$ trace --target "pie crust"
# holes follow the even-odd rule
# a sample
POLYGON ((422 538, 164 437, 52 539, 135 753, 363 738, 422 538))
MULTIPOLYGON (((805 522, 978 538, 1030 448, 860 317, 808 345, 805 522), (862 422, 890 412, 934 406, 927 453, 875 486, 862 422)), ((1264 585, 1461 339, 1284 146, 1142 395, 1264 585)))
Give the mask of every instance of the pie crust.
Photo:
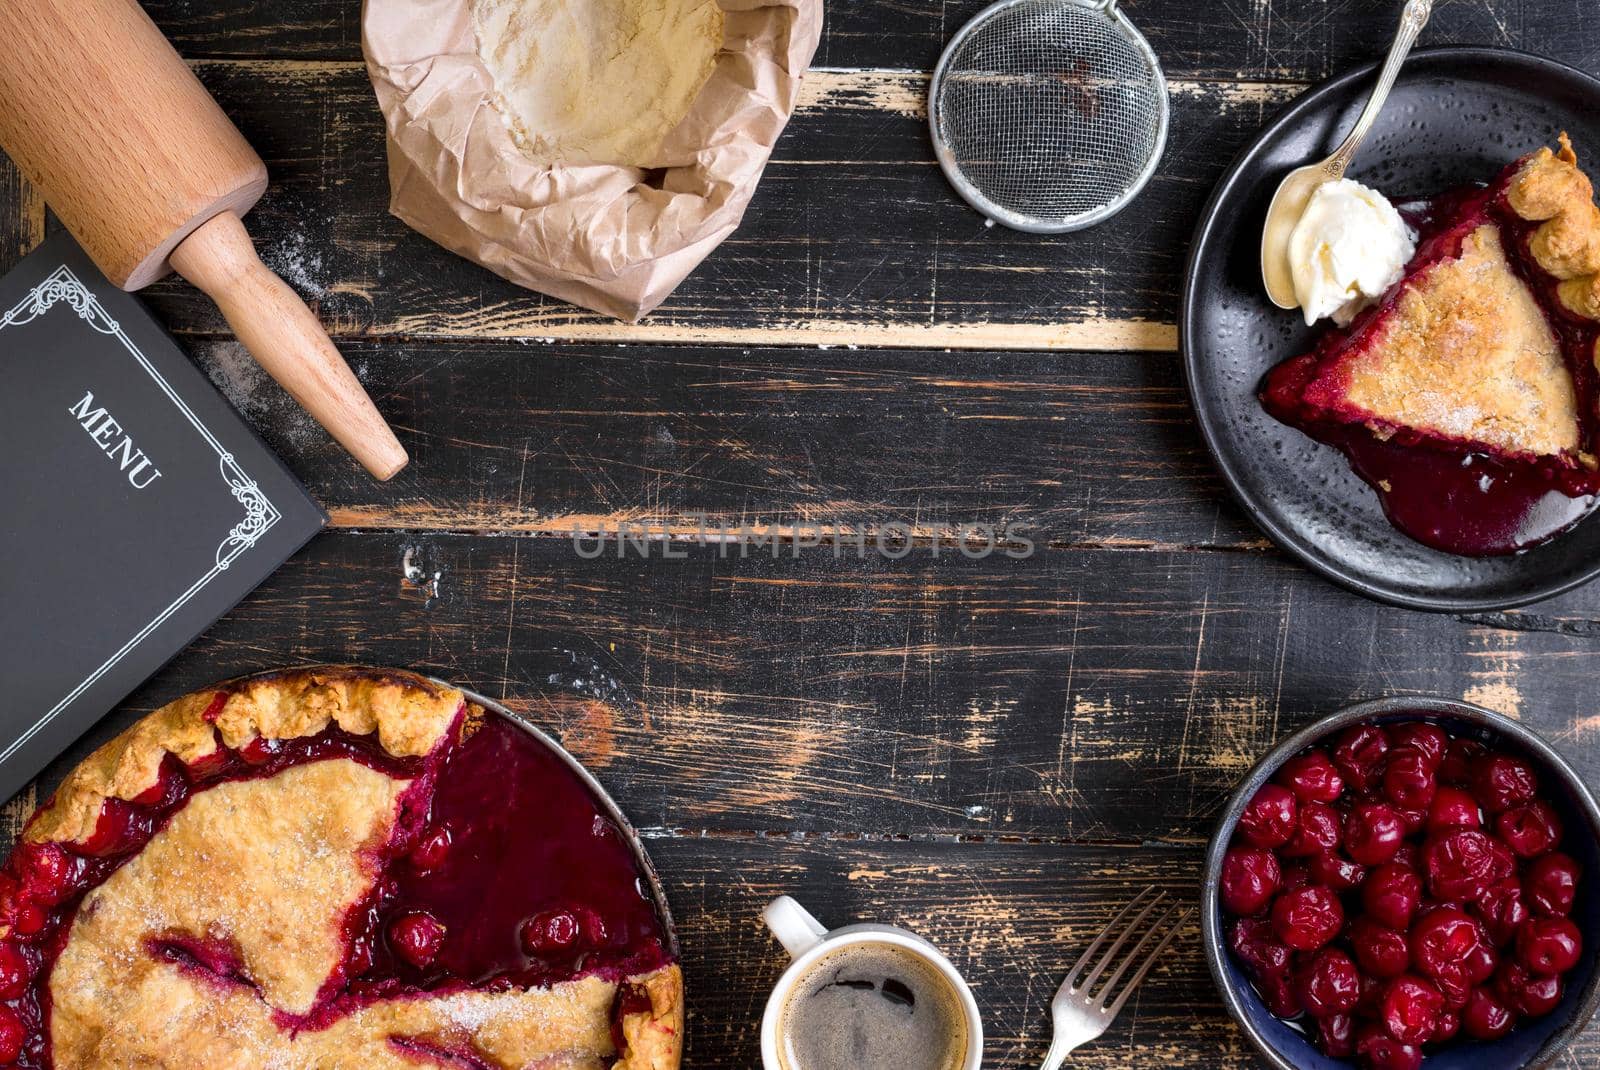
POLYGON ((1273 416, 1345 451, 1359 474, 1377 489, 1392 522, 1424 542, 1461 553, 1507 553, 1548 537, 1581 517, 1600 490, 1600 211, 1566 134, 1555 151, 1546 146, 1510 164, 1490 185, 1455 191, 1409 211, 1420 232, 1416 254, 1396 285, 1346 327, 1325 330, 1311 351, 1273 367, 1262 386, 1262 402, 1273 416))
POLYGON ((1288 411, 1295 422, 1363 423, 1380 439, 1401 431, 1439 444, 1477 448, 1497 457, 1528 460, 1545 457, 1572 468, 1596 471, 1597 418, 1593 394, 1580 400, 1575 374, 1594 371, 1600 341, 1580 328, 1600 319, 1600 211, 1565 133, 1558 153, 1546 147, 1513 164, 1493 187, 1460 198, 1453 217, 1423 243, 1403 278, 1380 303, 1345 329, 1327 332, 1313 352, 1275 368, 1265 389, 1270 407, 1288 411), (1588 369, 1575 368, 1579 354, 1588 369))
POLYGON ((388 867, 412 864, 395 846, 422 827, 447 759, 492 716, 456 691, 411 674, 339 667, 249 678, 187 696, 149 715, 82 762, 32 818, 0 879, 0 986, 17 948, 33 976, 21 998, 0 1005, 0 1021, 26 1008, 42 1025, 16 1065, 63 1068, 144 1067, 166 1070, 275 1067, 320 1070, 427 1067, 676 1070, 681 1056, 683 993, 680 969, 665 951, 637 973, 589 967, 533 985, 501 976, 374 984, 368 974, 353 982, 354 941, 379 939, 361 919, 378 916, 388 867), (62 917, 40 924, 38 908, 62 917))

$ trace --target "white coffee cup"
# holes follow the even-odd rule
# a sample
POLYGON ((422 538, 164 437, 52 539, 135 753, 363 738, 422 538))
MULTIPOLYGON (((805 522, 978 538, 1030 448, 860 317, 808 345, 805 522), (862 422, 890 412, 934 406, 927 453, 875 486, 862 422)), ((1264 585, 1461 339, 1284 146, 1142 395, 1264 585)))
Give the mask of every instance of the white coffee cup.
POLYGON ((910 953, 937 970, 947 980, 962 1009, 966 1024, 967 1050, 960 1070, 980 1070, 983 1052, 983 1032, 979 1009, 969 986, 948 959, 929 942, 911 932, 894 927, 875 924, 854 924, 829 931, 790 896, 779 896, 765 908, 764 922, 790 955, 792 962, 778 981, 766 1005, 761 1032, 761 1049, 765 1070, 783 1070, 779 1057, 779 1030, 784 1008, 795 986, 819 959, 854 944, 890 944, 910 953))

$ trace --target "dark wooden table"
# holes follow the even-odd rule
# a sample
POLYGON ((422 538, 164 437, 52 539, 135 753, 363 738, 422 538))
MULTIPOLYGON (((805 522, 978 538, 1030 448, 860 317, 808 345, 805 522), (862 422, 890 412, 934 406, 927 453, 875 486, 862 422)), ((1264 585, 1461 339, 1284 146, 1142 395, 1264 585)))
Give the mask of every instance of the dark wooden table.
MULTIPOLYGON (((275 184, 251 220, 267 259, 312 300, 415 457, 391 485, 374 485, 241 353, 213 306, 173 281, 147 292, 162 318, 331 512, 334 525, 108 719, 85 748, 155 705, 216 678, 275 665, 340 660, 411 666, 481 689, 547 724, 604 780, 644 831, 678 916, 691 989, 691 1066, 753 1067, 761 1007, 784 959, 758 918, 768 896, 792 891, 829 923, 868 918, 907 924, 946 948, 977 988, 993 1067, 1037 1066, 1048 1039, 1048 1003, 1062 971, 1116 905, 1150 882, 1193 898, 1202 846, 1225 794, 1258 755, 1291 729, 1354 699, 1399 692, 1463 696, 1525 719, 1599 782, 1600 585, 1521 612, 1447 618, 1383 608, 1328 585, 1273 550, 1228 498, 1196 436, 1176 360, 1176 297, 1190 228, 1225 164, 1273 112, 1312 83, 1382 51, 1398 6, 1388 0, 1139 0, 1126 5, 1165 62, 1173 93, 1172 139, 1160 172, 1134 208, 1095 231, 1049 240, 988 228, 946 186, 927 145, 922 95, 941 45, 982 0, 834 0, 817 65, 744 225, 658 313, 637 326, 610 322, 516 288, 436 247, 388 216, 381 122, 360 60, 357 0, 154 0, 147 5, 268 160, 275 184), (744 557, 692 545, 700 525, 815 531, 824 546, 744 557), (1032 557, 966 559, 952 540, 964 524, 1017 525, 1038 545, 1032 557), (584 559, 571 537, 628 521, 652 526, 652 553, 584 559), (895 560, 827 537, 910 526, 910 551, 895 560)), ((1079 1066, 1252 1066, 1250 1046, 1223 1014, 1191 933, 1079 1066)), ((1517 46, 1600 69, 1600 32, 1585 1, 1446 0, 1424 40, 1517 46)), ((39 197, 0 165, 0 269, 52 228, 39 197)), ((1564 1064, 1596 1065, 1597 1031, 1564 1064)))

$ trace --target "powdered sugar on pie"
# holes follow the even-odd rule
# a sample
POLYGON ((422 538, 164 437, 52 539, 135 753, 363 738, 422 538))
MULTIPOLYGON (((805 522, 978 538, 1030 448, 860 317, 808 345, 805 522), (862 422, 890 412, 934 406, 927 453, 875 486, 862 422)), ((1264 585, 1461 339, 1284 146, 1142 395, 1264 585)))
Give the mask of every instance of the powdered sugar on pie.
POLYGON ((636 862, 580 781, 544 745, 453 691, 409 674, 331 668, 259 678, 192 695, 158 711, 86 760, 35 818, 0 876, 0 1062, 32 1067, 283 1068, 290 1070, 402 1067, 674 1069, 681 1055, 682 979, 652 903, 640 898, 636 862), (399 918, 433 916, 442 939, 419 950, 396 936, 399 918), (489 765, 505 776, 493 798, 484 793, 489 765), (562 871, 548 882, 527 878, 542 866, 562 871), (513 891, 494 888, 502 871, 513 891))

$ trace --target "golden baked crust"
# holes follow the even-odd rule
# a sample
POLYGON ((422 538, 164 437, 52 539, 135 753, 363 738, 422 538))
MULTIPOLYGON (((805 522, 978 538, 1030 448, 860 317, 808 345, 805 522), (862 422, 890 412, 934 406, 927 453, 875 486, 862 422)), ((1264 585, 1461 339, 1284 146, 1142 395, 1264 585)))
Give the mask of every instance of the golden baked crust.
POLYGON ((1559 153, 1545 146, 1530 156, 1507 187, 1507 202, 1515 213, 1527 221, 1541 223, 1530 239, 1529 248, 1539 266, 1559 281, 1559 299, 1568 310, 1587 319, 1600 320, 1600 209, 1594 204, 1592 181, 1579 167, 1568 134, 1561 133, 1559 153))
POLYGON ((264 1005, 297 1016, 311 1011, 322 984, 344 960, 345 944, 339 922, 371 887, 378 867, 374 850, 387 842, 393 829, 397 801, 409 784, 351 761, 321 761, 292 767, 270 778, 226 783, 196 794, 142 850, 86 896, 51 979, 57 1052, 79 1051, 77 1040, 96 1031, 79 1026, 105 1019, 107 999, 126 1007, 124 992, 138 994, 152 973, 175 972, 173 963, 148 954, 129 954, 130 934, 183 941, 225 940, 264 1005))
MULTIPOLYGON (((362 1001, 319 1019, 332 983, 338 984, 346 950, 343 922, 373 889, 410 782, 347 758, 297 763, 267 777, 221 782, 192 795, 134 856, 86 894, 48 978, 53 1065, 61 1070, 82 1068, 356 1070, 460 1065, 460 1054, 489 1067, 588 1070, 676 1070, 681 1058, 684 986, 676 964, 624 980, 647 995, 649 1010, 630 1010, 619 1023, 627 1046, 619 1057, 610 1028, 620 983, 595 975, 540 988, 410 994, 362 1001)), ((373 734, 395 758, 425 756, 447 739, 465 700, 461 693, 409 674, 331 667, 250 678, 185 697, 153 713, 86 759, 26 829, 30 843, 88 840, 106 799, 134 799, 156 783, 165 754, 190 763, 215 753, 218 736, 233 749, 260 737, 279 739, 318 734, 332 722, 355 734, 373 734)))
POLYGON ((681 1060, 684 1029, 684 1007, 682 974, 678 967, 674 965, 633 981, 642 985, 651 1003, 651 1011, 627 1014, 622 1021, 622 1030, 626 1043, 626 1056, 615 1064, 613 1070, 676 1070, 681 1060))
POLYGON ((23 835, 29 842, 81 842, 92 836, 106 799, 132 800, 157 784, 162 761, 170 752, 187 766, 217 752, 219 742, 236 749, 254 738, 285 739, 317 734, 334 722, 351 734, 368 735, 376 731, 381 745, 396 758, 426 755, 444 738, 464 700, 461 692, 440 686, 412 673, 335 666, 262 675, 226 683, 183 697, 157 710, 91 754, 64 779, 52 798, 31 819, 23 835))
POLYGON ((1404 293, 1368 349, 1348 361, 1347 399, 1382 421, 1448 438, 1485 443, 1510 452, 1535 456, 1577 452, 1580 444, 1576 394, 1558 342, 1532 292, 1511 270, 1497 227, 1486 223, 1466 237, 1459 257, 1440 262, 1404 293))

